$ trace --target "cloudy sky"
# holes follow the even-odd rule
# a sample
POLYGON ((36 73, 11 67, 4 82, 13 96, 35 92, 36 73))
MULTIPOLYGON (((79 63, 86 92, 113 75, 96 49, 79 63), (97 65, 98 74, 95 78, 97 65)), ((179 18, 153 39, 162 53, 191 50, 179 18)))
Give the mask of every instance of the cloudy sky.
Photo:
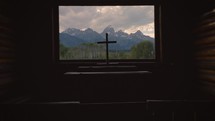
POLYGON ((121 30, 128 33, 133 33, 137 31, 138 30, 142 31, 144 34, 149 36, 154 37, 154 7, 152 6, 60 6, 59 9, 59 14, 60 32, 61 32, 68 28, 73 28, 82 29, 91 28, 99 33, 101 33, 104 29, 106 27, 110 25, 117 31, 121 30))

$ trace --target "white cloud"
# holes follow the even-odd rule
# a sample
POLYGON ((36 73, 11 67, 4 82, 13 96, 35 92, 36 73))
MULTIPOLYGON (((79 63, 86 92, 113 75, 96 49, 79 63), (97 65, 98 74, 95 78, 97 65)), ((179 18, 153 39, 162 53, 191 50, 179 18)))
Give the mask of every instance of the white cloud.
POLYGON ((60 6, 59 9, 59 13, 60 13, 59 17, 60 23, 60 32, 61 32, 67 28, 76 28, 80 29, 87 28, 91 28, 100 33, 100 32, 104 31, 102 30, 109 25, 112 25, 115 29, 116 31, 121 30, 126 31, 130 33, 135 31, 140 30, 145 34, 154 37, 154 10, 153 6, 60 6))
POLYGON ((142 31, 144 34, 149 36, 154 37, 154 30, 155 32, 154 27, 154 22, 144 25, 140 26, 133 26, 125 30, 123 30, 127 33, 134 33, 138 30, 142 31))

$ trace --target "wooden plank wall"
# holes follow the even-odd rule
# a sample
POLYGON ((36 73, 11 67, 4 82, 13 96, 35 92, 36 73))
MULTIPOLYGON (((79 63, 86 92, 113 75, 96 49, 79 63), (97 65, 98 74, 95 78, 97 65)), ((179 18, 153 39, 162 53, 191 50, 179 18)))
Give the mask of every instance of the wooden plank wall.
POLYGON ((195 28, 194 34, 195 32, 196 37, 194 42, 196 50, 194 54, 197 66, 197 68, 198 72, 196 76, 198 77, 200 86, 202 90, 207 92, 205 93, 211 93, 209 94, 215 95, 215 8, 213 8, 203 13, 197 26, 198 26, 196 30, 195 28))
POLYGON ((5 4, 3 3, 5 2, 1 2, 0 9, 0 101, 6 98, 4 97, 10 95, 8 94, 13 88, 15 77, 15 55, 15 34, 13 25, 13 21, 14 21, 8 11, 9 10, 5 4))

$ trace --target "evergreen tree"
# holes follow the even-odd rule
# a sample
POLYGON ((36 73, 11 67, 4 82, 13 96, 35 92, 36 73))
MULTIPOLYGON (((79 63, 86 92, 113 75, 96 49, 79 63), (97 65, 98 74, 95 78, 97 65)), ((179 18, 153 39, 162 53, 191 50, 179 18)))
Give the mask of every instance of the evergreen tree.
POLYGON ((144 41, 136 45, 131 48, 131 57, 135 59, 153 59, 155 57, 154 52, 154 47, 152 42, 148 41, 144 41))
POLYGON ((62 44, 60 44, 60 49, 59 47, 60 53, 59 51, 60 57, 61 59, 65 58, 68 54, 69 48, 66 47, 62 44))

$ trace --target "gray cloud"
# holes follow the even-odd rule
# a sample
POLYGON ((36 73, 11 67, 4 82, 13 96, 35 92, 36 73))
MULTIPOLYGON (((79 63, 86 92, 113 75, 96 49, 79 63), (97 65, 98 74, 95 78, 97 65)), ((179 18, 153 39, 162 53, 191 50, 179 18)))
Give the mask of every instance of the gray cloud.
MULTIPOLYGON (((100 33, 101 31, 102 33, 103 29, 109 25, 112 25, 115 29, 117 31, 121 29, 122 30, 129 32, 130 29, 134 30, 134 28, 140 29, 141 27, 146 26, 147 28, 148 24, 150 24, 154 23, 154 10, 153 6, 102 6, 60 6, 59 9, 60 31, 62 31, 68 28, 77 28, 81 29, 86 28, 91 28, 100 33)), ((144 30, 148 30, 149 29, 144 29, 142 33, 148 33, 152 35, 154 34, 154 31, 150 31, 144 32, 144 30)))

